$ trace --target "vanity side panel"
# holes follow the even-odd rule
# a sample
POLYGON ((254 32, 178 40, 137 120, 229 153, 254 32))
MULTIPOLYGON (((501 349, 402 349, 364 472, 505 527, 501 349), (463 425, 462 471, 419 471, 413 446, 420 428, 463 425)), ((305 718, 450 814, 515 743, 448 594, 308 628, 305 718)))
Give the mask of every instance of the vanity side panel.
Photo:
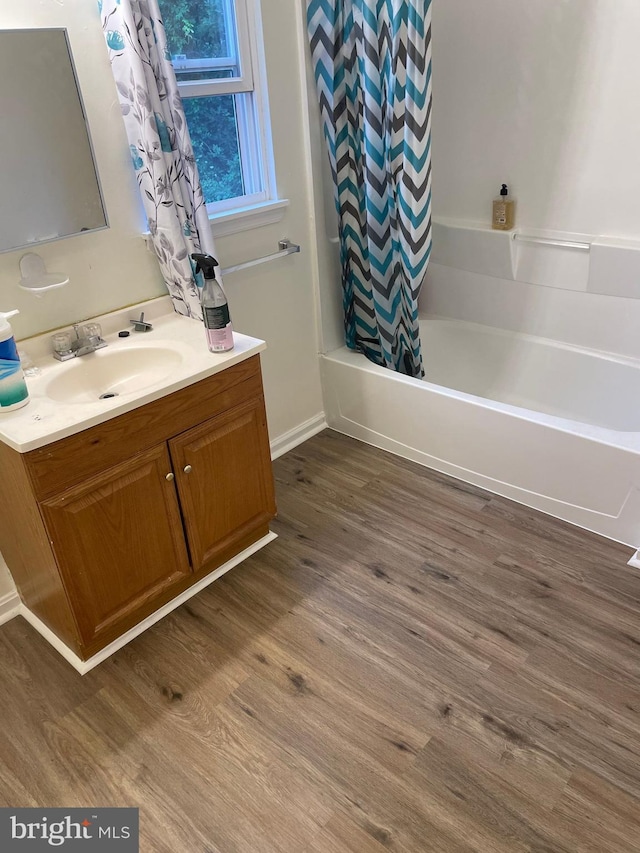
POLYGON ((50 544, 22 455, 0 442, 0 536, 0 549, 12 574, 22 601, 48 627, 75 652, 79 653, 80 647, 78 631, 50 544))
POLYGON ((150 448, 250 398, 262 393, 262 385, 259 356, 253 357, 176 392, 69 437, 24 454, 37 496, 41 500, 79 483, 127 458, 150 448))

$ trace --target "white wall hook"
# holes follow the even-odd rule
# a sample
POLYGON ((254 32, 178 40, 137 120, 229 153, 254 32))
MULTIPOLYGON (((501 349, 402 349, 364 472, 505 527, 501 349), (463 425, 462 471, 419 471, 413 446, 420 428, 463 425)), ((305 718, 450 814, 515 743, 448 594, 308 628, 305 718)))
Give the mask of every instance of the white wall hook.
POLYGON ((20 266, 21 278, 18 285, 21 289, 33 292, 40 292, 60 287, 66 285, 69 281, 69 277, 62 273, 48 273, 44 261, 38 254, 30 252, 22 256, 19 266, 20 266))

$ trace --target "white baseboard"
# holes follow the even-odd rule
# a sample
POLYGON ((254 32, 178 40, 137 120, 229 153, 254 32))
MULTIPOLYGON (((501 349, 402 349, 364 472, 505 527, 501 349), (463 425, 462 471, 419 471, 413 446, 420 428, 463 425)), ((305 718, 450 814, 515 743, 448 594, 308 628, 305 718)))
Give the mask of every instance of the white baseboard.
POLYGON ((295 427, 277 438, 271 441, 271 454, 273 460, 301 444, 327 428, 327 424, 325 413, 321 412, 312 418, 295 427))
POLYGON ((21 603, 18 612, 41 635, 82 675, 84 675, 165 616, 197 594, 227 572, 277 538, 275 533, 270 532, 204 578, 156 611, 96 654, 87 660, 82 660, 45 625, 40 619, 21 603))
POLYGON ((627 565, 631 566, 635 568, 640 568, 640 550, 637 550, 628 562, 627 565))
POLYGON ((19 614, 21 607, 21 602, 17 591, 12 591, 0 597, 0 625, 4 624, 19 614))

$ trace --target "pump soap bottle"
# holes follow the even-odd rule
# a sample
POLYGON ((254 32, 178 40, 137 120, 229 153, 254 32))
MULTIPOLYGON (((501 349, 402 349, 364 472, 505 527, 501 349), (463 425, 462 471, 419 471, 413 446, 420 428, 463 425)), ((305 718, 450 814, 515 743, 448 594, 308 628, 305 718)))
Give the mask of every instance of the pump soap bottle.
POLYGON ((28 391, 24 377, 13 333, 8 319, 18 314, 18 309, 7 313, 0 312, 0 413, 12 411, 26 405, 29 401, 28 391))
POLYGON ((216 353, 226 352, 234 348, 233 332, 227 299, 222 287, 215 278, 215 269, 219 264, 213 256, 204 254, 192 254, 192 258, 196 261, 196 274, 202 270, 204 277, 204 284, 201 295, 201 302, 203 310, 203 317, 207 338, 209 350, 216 353))
POLYGON ((495 230, 501 230, 505 231, 512 230, 515 224, 515 201, 511 196, 510 198, 507 184, 502 184, 502 186, 499 197, 493 200, 493 205, 492 228, 495 230))

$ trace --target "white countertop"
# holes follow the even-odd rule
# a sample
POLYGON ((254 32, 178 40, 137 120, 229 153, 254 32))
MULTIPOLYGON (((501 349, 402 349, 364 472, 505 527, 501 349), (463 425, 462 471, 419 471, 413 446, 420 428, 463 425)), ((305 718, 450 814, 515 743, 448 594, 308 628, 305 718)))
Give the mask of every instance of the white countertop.
POLYGON ((92 319, 102 324, 107 347, 91 354, 60 363, 51 356, 50 334, 18 342, 18 349, 29 354, 39 371, 38 375, 26 377, 31 401, 24 407, 9 413, 0 413, 0 440, 20 453, 36 449, 118 416, 217 373, 253 356, 266 348, 266 342, 234 332, 234 349, 226 353, 214 354, 208 350, 203 323, 176 314, 172 311, 168 298, 163 297, 143 304, 92 319), (171 369, 169 374, 140 390, 108 399, 83 402, 57 402, 47 395, 47 389, 52 380, 87 359, 100 359, 120 349, 162 347, 163 343, 181 355, 180 363, 171 369), (127 319, 138 315, 145 310, 145 319, 153 323, 153 330, 145 333, 132 332, 128 338, 118 338, 117 330, 130 328, 127 319))

